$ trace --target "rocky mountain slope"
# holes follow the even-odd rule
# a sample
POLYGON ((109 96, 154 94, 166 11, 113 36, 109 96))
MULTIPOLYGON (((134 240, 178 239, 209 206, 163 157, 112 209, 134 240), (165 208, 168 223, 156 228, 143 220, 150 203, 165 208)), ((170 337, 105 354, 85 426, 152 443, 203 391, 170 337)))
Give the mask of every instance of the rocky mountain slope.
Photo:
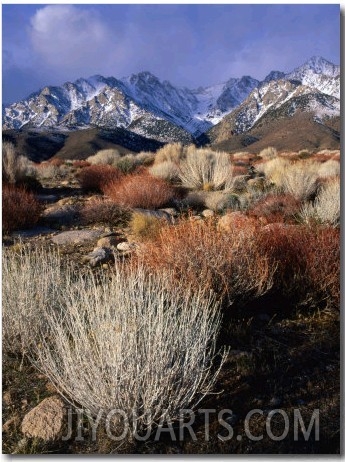
POLYGON ((68 82, 59 87, 46 87, 21 101, 3 109, 3 130, 31 129, 69 131, 94 128, 112 129, 119 128, 128 130, 140 136, 162 142, 181 141, 188 144, 207 132, 208 141, 218 143, 232 136, 247 132, 267 114, 280 118, 293 116, 299 110, 310 113, 318 123, 323 123, 327 119, 340 115, 340 67, 332 64, 320 57, 313 57, 304 64, 287 74, 274 70, 261 82, 249 76, 238 78, 231 78, 227 82, 205 88, 191 89, 174 87, 169 81, 161 81, 149 72, 143 72, 121 79, 97 75, 87 79, 80 79, 72 83, 68 82))

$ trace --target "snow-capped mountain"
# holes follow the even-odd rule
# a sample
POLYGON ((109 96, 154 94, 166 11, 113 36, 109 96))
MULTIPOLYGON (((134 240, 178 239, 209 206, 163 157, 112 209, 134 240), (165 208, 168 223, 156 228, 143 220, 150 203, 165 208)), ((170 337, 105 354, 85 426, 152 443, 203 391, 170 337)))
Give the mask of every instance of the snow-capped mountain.
POLYGON ((195 89, 177 88, 167 81, 161 81, 149 72, 143 72, 120 79, 96 75, 87 79, 79 79, 73 83, 69 82, 57 87, 48 86, 30 96, 26 99, 3 109, 3 129, 35 128, 65 130, 74 130, 94 127, 113 128, 118 127, 127 129, 138 134, 164 142, 175 141, 190 142, 227 117, 231 117, 234 132, 241 132, 249 129, 267 112, 287 104, 291 106, 287 113, 293 112, 294 108, 301 108, 301 97, 307 98, 309 102, 304 104, 304 110, 312 112, 321 120, 326 116, 339 115, 340 87, 340 68, 319 57, 314 57, 288 74, 278 71, 273 71, 261 82, 249 76, 230 79, 226 82, 208 87, 195 89))

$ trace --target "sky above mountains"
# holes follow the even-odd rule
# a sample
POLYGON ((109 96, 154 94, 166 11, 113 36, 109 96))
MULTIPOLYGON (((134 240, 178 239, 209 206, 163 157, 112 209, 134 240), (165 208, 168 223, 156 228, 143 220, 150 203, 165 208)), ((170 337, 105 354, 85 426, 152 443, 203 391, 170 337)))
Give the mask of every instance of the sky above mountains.
POLYGON ((196 88, 226 81, 231 77, 251 76, 261 80, 272 70, 289 71, 302 64, 312 56, 319 55, 336 64, 340 63, 340 5, 306 4, 302 5, 290 4, 243 5, 227 4, 210 5, 196 4, 153 5, 108 4, 100 5, 94 4, 56 5, 2 4, 3 54, 3 104, 8 104, 24 98, 45 85, 59 85, 65 82, 97 74, 119 78, 145 70, 150 71, 162 80, 167 79, 174 85, 196 88))

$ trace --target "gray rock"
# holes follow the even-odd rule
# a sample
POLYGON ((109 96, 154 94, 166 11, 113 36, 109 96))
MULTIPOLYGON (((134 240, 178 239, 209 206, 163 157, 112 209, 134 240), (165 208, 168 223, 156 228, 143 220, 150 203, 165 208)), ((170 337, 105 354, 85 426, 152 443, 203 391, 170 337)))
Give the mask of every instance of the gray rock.
POLYGON ((65 204, 67 205, 54 205, 47 208, 42 212, 42 217, 45 221, 50 223, 54 222, 58 222, 62 224, 72 223, 78 217, 80 206, 75 205, 71 205, 65 204))
POLYGON ((122 252, 126 252, 133 251, 137 248, 137 244, 133 243, 126 242, 122 242, 118 244, 117 245, 117 250, 121 251, 122 252))
POLYGON ((101 265, 114 260, 114 254, 112 250, 107 248, 97 247, 94 250, 86 256, 83 257, 83 263, 88 263, 93 267, 97 267, 95 266, 101 265))
POLYGON ((55 440, 62 434, 64 421, 65 411, 64 403, 59 396, 56 395, 45 399, 37 406, 31 410, 28 414, 26 414, 22 422, 21 429, 22 432, 25 436, 30 437, 40 438, 46 441, 55 440))
POLYGON ((99 238, 102 234, 104 230, 91 230, 85 229, 87 230, 79 230, 65 231, 56 235, 52 237, 52 241, 56 244, 60 245, 69 244, 78 244, 90 241, 93 241, 99 238))
POLYGON ((22 238, 27 238, 34 237, 47 234, 55 233, 57 231, 56 230, 46 227, 40 226, 38 226, 31 229, 17 231, 13 233, 12 234, 13 237, 22 238))

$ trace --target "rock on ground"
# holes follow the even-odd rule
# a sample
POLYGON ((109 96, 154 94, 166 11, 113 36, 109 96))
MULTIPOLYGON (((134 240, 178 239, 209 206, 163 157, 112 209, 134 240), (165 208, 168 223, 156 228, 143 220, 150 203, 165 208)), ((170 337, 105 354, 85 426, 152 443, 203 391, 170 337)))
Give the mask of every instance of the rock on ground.
POLYGON ((85 263, 89 263, 92 267, 96 267, 97 266, 114 260, 114 254, 112 250, 107 248, 100 247, 96 247, 93 251, 86 256, 83 257, 83 262, 85 263))
POLYGON ((31 410, 28 414, 26 414, 22 422, 21 429, 22 433, 26 436, 40 438, 46 441, 57 439, 61 434, 63 430, 65 411, 65 407, 63 401, 59 396, 56 395, 45 399, 37 406, 31 410))
POLYGON ((88 241, 92 241, 97 239, 103 234, 103 230, 91 230, 87 229, 85 230, 77 230, 65 231, 58 234, 52 237, 52 241, 56 244, 60 245, 71 244, 78 244, 83 243, 88 241))

